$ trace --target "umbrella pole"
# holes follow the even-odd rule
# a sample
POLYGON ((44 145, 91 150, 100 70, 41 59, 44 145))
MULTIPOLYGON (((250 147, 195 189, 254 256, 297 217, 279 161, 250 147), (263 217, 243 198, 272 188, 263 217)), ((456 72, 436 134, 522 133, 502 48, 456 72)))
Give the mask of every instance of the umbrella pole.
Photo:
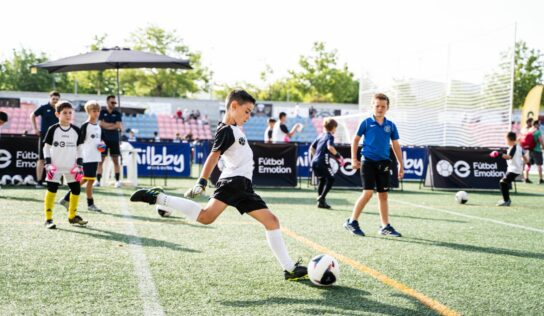
POLYGON ((118 107, 121 107, 121 102, 120 91, 120 87, 119 72, 119 68, 117 68, 117 89, 118 103, 118 107))

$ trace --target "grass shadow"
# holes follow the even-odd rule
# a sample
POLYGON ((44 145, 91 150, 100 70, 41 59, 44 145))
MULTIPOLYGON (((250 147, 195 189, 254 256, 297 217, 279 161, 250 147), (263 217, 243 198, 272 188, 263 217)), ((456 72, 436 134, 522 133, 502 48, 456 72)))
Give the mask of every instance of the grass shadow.
MULTIPOLYGON (((544 253, 540 253, 524 251, 493 247, 485 247, 449 242, 437 241, 418 238, 404 237, 399 238, 379 238, 382 240, 398 242, 411 243, 430 246, 436 247, 440 247, 469 252, 489 254, 510 256, 524 258, 544 260, 544 253)), ((378 238, 380 237, 367 236, 373 238, 378 238)))
POLYGON ((208 225, 196 224, 191 223, 182 218, 178 217, 174 217, 156 218, 143 216, 133 215, 133 214, 125 216, 126 215, 104 212, 105 211, 96 214, 101 214, 118 218, 131 219, 139 220, 141 221, 157 223, 166 224, 181 225, 185 225, 198 228, 213 229, 214 227, 208 225))
MULTIPOLYGON (((391 214, 390 216, 393 218, 398 218, 396 217, 403 218, 414 219, 421 220, 440 221, 444 222, 461 223, 467 223, 467 221, 458 220, 440 219, 424 217, 419 217, 415 216, 405 215, 391 214)), ((364 214, 380 215, 379 213, 375 212, 364 212, 364 214)))
POLYGON ((103 239, 103 240, 120 242, 129 245, 137 245, 139 244, 144 247, 154 247, 167 248, 172 250, 195 253, 198 253, 202 251, 187 248, 175 243, 144 237, 120 233, 89 227, 79 227, 73 230, 58 228, 56 229, 65 232, 89 236, 94 238, 103 239))
POLYGON ((30 197, 24 197, 6 196, 0 196, 0 200, 2 199, 9 200, 22 201, 31 202, 35 202, 44 203, 44 199, 42 197, 41 199, 30 197))
POLYGON ((327 314, 352 315, 357 315, 373 313, 378 314, 401 316, 408 315, 436 315, 436 313, 418 302, 416 310, 387 304, 367 298, 371 293, 363 290, 344 286, 321 287, 317 287, 308 280, 298 282, 320 291, 321 298, 307 298, 279 297, 269 297, 258 300, 233 300, 220 302, 222 305, 239 308, 248 308, 248 311, 252 311, 257 307, 261 306, 280 305, 292 305, 296 314, 320 315, 327 314))

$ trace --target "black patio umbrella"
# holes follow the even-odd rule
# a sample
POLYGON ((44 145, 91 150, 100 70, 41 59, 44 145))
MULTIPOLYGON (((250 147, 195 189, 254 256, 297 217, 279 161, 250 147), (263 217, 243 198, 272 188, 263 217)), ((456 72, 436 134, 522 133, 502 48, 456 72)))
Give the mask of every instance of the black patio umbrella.
POLYGON ((119 105, 120 107, 120 96, 119 69, 124 68, 163 68, 192 69, 188 60, 179 59, 163 55, 131 50, 127 48, 113 47, 74 56, 64 58, 35 65, 34 67, 45 69, 50 73, 94 70, 117 69, 117 90, 119 105))

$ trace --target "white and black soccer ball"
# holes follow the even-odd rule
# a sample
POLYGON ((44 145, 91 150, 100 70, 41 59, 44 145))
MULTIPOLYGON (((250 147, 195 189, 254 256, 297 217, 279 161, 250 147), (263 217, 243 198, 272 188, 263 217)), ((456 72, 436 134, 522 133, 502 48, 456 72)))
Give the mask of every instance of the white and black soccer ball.
POLYGON ((312 258, 308 264, 308 276, 311 282, 316 285, 321 286, 330 286, 334 284, 338 279, 340 275, 340 271, 338 261, 333 257, 325 254, 321 254, 313 258, 312 258))
POLYGON ((453 172, 453 167, 451 163, 449 161, 445 160, 440 160, 436 165, 436 170, 440 176, 441 175, 443 177, 447 177, 451 175, 453 172))
POLYGON ((158 214, 162 217, 168 217, 172 216, 173 212, 162 206, 157 205, 156 208, 158 214))
POLYGON ((468 201, 468 193, 465 191, 458 191, 455 195, 455 199, 457 203, 462 204, 466 204, 468 201))

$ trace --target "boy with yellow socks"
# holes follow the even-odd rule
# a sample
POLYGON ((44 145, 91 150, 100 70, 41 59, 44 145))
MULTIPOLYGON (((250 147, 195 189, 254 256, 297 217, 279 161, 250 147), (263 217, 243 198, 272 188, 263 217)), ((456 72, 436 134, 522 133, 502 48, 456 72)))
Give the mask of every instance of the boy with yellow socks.
POLYGON ((69 223, 83 226, 88 223, 77 214, 77 207, 81 188, 79 182, 83 176, 82 159, 82 146, 83 141, 80 136, 80 129, 70 123, 73 115, 73 107, 68 101, 60 101, 55 108, 55 114, 59 119, 59 123, 51 126, 46 133, 44 144, 44 154, 47 176, 46 174, 47 188, 44 204, 45 217, 46 217, 45 227, 49 229, 55 229, 56 225, 53 222, 53 208, 55 201, 56 193, 63 175, 71 191, 68 216, 69 223))

